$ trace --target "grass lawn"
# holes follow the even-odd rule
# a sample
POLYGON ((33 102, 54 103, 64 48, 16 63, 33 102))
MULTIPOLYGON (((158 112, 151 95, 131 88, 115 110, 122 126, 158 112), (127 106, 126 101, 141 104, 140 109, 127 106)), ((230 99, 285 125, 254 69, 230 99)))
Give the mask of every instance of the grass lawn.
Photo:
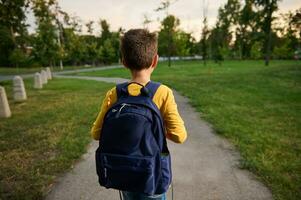
MULTIPOLYGON (((229 139, 237 148, 242 155, 241 167, 253 171, 271 189, 275 199, 280 200, 301 200, 301 63, 296 61, 272 61, 269 67, 264 66, 262 61, 226 61, 220 66, 211 62, 204 67, 200 61, 175 62, 171 68, 167 67, 166 63, 160 63, 153 75, 153 79, 162 82, 178 91, 189 98, 193 106, 200 112, 202 117, 213 125, 217 133, 229 139)), ((80 73, 78 75, 128 77, 130 76, 126 69, 113 69, 103 71, 80 73)))
POLYGON ((32 89, 33 79, 25 80, 28 99, 25 103, 14 103, 12 99, 12 93, 11 82, 0 82, 0 85, 4 85, 8 96, 11 110, 13 114, 10 119, 0 119, 0 199, 42 199, 49 188, 55 177, 70 168, 76 159, 78 159, 86 150, 87 144, 91 141, 89 133, 91 124, 96 117, 99 106, 106 90, 113 86, 110 84, 92 81, 57 79, 52 80, 41 90, 32 89))
MULTIPOLYGON (((6 67, 0 67, 0 75, 9 75, 26 74, 31 74, 36 72, 40 72, 40 71, 45 68, 41 67, 29 68, 24 68, 6 67)), ((82 66, 64 66, 63 72, 64 71, 69 70, 82 69, 86 69, 94 67, 92 66, 88 67, 82 66)), ((61 67, 53 67, 52 70, 53 71, 57 72, 62 71, 60 68, 61 67)))

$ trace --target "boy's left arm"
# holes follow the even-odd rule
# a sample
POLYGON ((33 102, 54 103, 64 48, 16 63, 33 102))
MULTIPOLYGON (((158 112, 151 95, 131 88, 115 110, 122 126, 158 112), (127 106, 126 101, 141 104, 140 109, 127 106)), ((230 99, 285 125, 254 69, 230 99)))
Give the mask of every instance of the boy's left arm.
POLYGON ((93 139, 98 140, 100 139, 101 128, 102 128, 104 117, 106 113, 111 106, 111 105, 115 103, 117 99, 117 96, 115 87, 113 88, 107 92, 105 97, 101 106, 100 112, 99 112, 97 117, 91 129, 91 135, 93 139))

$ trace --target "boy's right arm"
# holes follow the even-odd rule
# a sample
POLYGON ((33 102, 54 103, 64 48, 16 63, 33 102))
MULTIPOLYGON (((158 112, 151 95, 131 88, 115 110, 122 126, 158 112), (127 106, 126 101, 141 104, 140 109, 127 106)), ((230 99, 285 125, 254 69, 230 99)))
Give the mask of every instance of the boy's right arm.
POLYGON ((178 143, 182 143, 186 140, 187 136, 186 128, 185 127, 184 122, 179 114, 173 93, 171 89, 165 86, 162 86, 161 89, 164 101, 160 110, 162 114, 164 121, 166 132, 166 137, 174 142, 178 143))
POLYGON ((104 117, 109 108, 115 103, 117 99, 116 89, 115 87, 113 88, 107 92, 102 104, 101 107, 100 111, 91 129, 91 135, 93 139, 98 140, 100 139, 101 128, 102 128, 104 117))

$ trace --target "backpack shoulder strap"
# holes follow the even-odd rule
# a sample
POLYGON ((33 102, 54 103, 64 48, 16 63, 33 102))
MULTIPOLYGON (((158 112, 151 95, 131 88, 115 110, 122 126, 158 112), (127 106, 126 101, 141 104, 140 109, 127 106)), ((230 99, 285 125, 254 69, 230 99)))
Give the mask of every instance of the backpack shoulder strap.
MULTIPOLYGON (((161 84, 157 82, 149 81, 146 85, 148 96, 152 99, 154 96, 157 90, 161 84)), ((119 98, 124 95, 128 95, 129 94, 128 91, 127 86, 130 84, 127 82, 123 82, 125 83, 117 84, 116 86, 117 98, 119 98)))
MULTIPOLYGON (((163 153, 169 153, 169 150, 167 146, 167 142, 166 140, 164 128, 163 121, 160 111, 157 109, 156 108, 156 112, 158 115, 157 121, 160 126, 156 128, 158 128, 162 130, 162 134, 156 135, 155 136, 156 139, 160 148, 162 154, 163 153)), ((152 99, 154 96, 157 90, 161 84, 162 83, 157 82, 153 82, 151 81, 145 86, 148 90, 148 93, 150 98, 152 99)))
POLYGON ((161 84, 162 83, 150 81, 146 84, 145 88, 146 87, 148 90, 149 96, 152 100, 157 90, 161 84))
POLYGON ((127 95, 128 93, 127 89, 128 83, 129 82, 125 82, 123 83, 117 84, 116 87, 117 99, 118 99, 123 95, 127 95))

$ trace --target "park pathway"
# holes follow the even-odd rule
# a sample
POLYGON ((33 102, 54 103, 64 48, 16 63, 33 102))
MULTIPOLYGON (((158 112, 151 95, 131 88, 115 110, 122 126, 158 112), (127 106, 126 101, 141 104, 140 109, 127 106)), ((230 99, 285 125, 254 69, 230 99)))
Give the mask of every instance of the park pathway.
MULTIPOLYGON (((51 73, 54 75, 61 75, 73 73, 86 72, 98 71, 110 69, 120 68, 123 66, 119 65, 113 65, 109 66, 93 67, 78 69, 72 69, 61 71, 57 71, 51 73)), ((30 73, 28 74, 24 74, 6 75, 1 75, 0 73, 0 81, 12 80, 14 77, 14 76, 18 75, 22 77, 23 78, 30 78, 34 77, 34 73, 30 73)), ((36 71, 39 72, 39 70, 36 71)))
MULTIPOLYGON (((174 93, 178 106, 179 111, 185 123, 188 133, 187 141, 183 144, 168 143, 172 157, 174 196, 174 200, 271 200, 272 196, 269 190, 261 183, 256 178, 253 174, 245 170, 239 169, 239 155, 227 141, 215 134, 210 126, 200 118, 200 116, 190 105, 187 98, 183 97, 174 90, 174 93)), ((98 144, 94 140, 90 145, 86 154, 75 165, 68 173, 57 179, 51 190, 46 198, 48 200, 75 200, 79 199, 90 200, 118 200, 119 196, 117 191, 106 189, 98 186, 95 167, 94 154, 98 144)), ((121 82, 126 79, 115 78, 87 77, 57 75, 57 77, 64 78, 76 78, 109 82, 121 82)), ((168 199, 171 200, 171 190, 168 193, 168 199)))

